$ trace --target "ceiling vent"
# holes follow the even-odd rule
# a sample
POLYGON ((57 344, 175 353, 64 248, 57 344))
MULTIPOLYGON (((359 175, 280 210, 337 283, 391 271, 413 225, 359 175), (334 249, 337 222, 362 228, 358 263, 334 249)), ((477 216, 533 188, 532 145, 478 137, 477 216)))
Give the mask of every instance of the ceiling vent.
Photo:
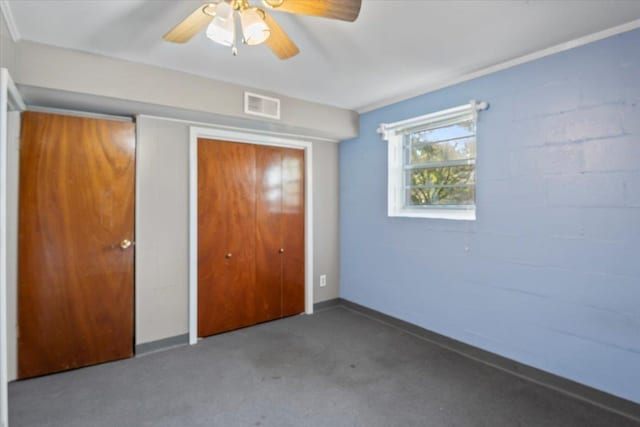
POLYGON ((268 97, 266 96, 248 92, 244 92, 244 110, 245 114, 260 116, 280 120, 280 99, 268 97))

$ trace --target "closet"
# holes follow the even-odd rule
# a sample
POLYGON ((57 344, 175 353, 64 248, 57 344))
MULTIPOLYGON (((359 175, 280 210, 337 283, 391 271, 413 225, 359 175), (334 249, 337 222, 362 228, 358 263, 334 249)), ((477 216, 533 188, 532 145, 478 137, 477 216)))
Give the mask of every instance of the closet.
POLYGON ((198 336, 206 336, 304 312, 305 283, 304 228, 305 221, 304 172, 304 150, 204 139, 198 139, 198 336))

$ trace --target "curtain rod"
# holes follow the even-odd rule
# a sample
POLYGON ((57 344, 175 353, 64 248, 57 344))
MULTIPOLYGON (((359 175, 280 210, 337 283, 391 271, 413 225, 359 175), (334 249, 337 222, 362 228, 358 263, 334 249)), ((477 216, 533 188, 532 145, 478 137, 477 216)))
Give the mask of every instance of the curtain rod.
POLYGON ((399 128, 411 127, 415 125, 423 123, 427 121, 432 121, 438 119, 444 119, 470 112, 475 113, 489 108, 488 102, 471 100, 468 104, 463 105, 440 111, 426 114, 421 116, 390 123, 381 123, 377 130, 377 133, 382 135, 384 140, 388 140, 389 133, 399 128))

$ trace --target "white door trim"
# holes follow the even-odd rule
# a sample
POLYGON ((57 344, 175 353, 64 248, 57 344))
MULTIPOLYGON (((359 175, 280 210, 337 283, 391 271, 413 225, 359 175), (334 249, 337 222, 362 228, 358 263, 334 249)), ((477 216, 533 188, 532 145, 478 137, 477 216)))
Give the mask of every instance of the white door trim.
POLYGON ((7 69, 3 68, 0 71, 0 130, 0 182, 0 426, 8 427, 8 379, 7 350, 7 264, 7 249, 8 245, 7 238, 7 182, 8 130, 8 111, 21 111, 26 108, 21 96, 9 74, 7 69))
POLYGON ((189 163, 189 344, 197 344, 197 279, 198 215, 197 197, 198 195, 197 168, 198 138, 204 138, 254 144, 302 149, 305 153, 305 314, 313 314, 313 239, 312 146, 311 142, 292 138, 288 136, 251 130, 192 126, 190 130, 189 163))

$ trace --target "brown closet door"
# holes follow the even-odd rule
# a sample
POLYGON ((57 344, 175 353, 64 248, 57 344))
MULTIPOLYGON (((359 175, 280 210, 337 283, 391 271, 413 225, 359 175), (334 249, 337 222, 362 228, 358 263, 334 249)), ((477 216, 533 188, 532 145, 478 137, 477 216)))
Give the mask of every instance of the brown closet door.
POLYGON ((303 150, 289 149, 282 148, 282 235, 284 252, 282 258, 283 262, 282 297, 282 316, 288 316, 304 312, 305 288, 305 197, 304 190, 305 162, 303 150))
POLYGON ((256 151, 254 145, 201 139, 198 142, 198 336, 205 336, 250 325, 255 323, 255 241, 256 229, 255 222, 256 200, 256 151))
POLYGON ((282 149, 276 147, 262 146, 256 146, 257 156, 256 166, 257 176, 256 223, 256 322, 262 322, 282 317, 282 268, 283 248, 282 193, 282 149))
POLYGON ((27 112, 22 117, 20 164, 18 316, 19 329, 18 348, 18 376, 24 378, 129 357, 133 350, 133 289, 134 249, 122 241, 134 239, 134 194, 135 132, 133 123, 27 112))

